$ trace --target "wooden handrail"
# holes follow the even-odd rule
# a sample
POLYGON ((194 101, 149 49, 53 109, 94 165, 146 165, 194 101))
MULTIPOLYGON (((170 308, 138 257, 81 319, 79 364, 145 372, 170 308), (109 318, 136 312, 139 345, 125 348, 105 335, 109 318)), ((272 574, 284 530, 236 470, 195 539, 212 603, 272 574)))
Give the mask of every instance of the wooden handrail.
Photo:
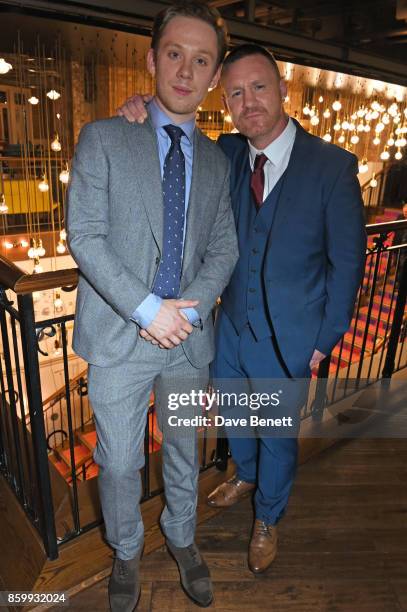
POLYGON ((7 289, 11 289, 17 294, 24 294, 66 286, 76 285, 78 281, 78 272, 77 268, 67 269, 55 271, 31 274, 27 274, 11 261, 0 255, 0 284, 7 289))

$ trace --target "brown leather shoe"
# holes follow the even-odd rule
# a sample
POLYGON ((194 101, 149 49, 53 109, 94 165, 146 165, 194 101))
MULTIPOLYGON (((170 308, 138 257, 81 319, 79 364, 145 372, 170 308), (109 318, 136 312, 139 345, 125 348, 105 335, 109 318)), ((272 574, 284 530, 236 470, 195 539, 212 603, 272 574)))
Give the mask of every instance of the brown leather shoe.
POLYGON ((246 482, 237 478, 237 476, 235 476, 218 486, 215 490, 210 493, 207 499, 207 505, 214 507, 228 507, 233 505, 254 490, 255 484, 246 482))
POLYGON ((262 521, 256 518, 254 525, 253 531, 249 547, 249 555, 248 559, 249 569, 254 573, 261 573, 265 571, 275 559, 277 552, 277 527, 272 525, 267 525, 262 521))

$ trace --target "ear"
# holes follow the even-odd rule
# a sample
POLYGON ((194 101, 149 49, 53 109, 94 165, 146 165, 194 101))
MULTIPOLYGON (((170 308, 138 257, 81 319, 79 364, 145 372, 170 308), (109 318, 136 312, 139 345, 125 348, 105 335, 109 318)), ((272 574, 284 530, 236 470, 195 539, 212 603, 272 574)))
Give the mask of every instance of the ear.
POLYGON ((284 100, 287 95, 287 84, 285 80, 280 78, 279 87, 282 100, 284 100))
POLYGON ((209 89, 214 89, 217 85, 219 81, 221 70, 221 66, 219 66, 214 75, 212 79, 208 88, 209 89))
POLYGON ((154 51, 151 47, 148 51, 146 59, 146 63, 148 72, 150 73, 152 77, 155 77, 156 72, 155 57, 155 53, 154 51))

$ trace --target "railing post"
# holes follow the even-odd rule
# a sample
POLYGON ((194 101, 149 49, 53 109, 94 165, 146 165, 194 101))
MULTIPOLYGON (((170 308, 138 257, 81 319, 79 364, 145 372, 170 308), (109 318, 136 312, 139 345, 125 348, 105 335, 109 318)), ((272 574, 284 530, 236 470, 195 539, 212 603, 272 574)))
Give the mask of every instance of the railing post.
MULTIPOLYGON (((394 371, 398 342, 402 326, 406 302, 407 284, 407 259, 403 262, 403 267, 401 274, 398 293, 393 320, 389 339, 387 352, 385 362, 382 373, 383 378, 391 378, 394 371)), ((396 278, 394 282, 398 282, 396 278)))
POLYGON ((30 417, 34 459, 39 491, 40 508, 39 514, 41 531, 45 549, 48 557, 52 560, 58 558, 58 551, 52 495, 51 489, 46 439, 43 414, 40 374, 37 347, 37 342, 32 294, 18 295, 18 307, 20 316, 21 334, 27 395, 30 417))

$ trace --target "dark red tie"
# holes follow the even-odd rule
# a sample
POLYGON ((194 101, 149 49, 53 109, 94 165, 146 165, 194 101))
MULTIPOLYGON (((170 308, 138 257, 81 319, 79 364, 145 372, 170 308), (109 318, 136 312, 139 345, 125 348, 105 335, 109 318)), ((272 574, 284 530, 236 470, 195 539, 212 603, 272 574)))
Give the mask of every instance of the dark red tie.
POLYGON ((264 172, 264 166, 268 159, 266 155, 263 153, 256 156, 250 184, 253 197, 257 208, 259 209, 263 202, 264 185, 265 181, 264 172))

